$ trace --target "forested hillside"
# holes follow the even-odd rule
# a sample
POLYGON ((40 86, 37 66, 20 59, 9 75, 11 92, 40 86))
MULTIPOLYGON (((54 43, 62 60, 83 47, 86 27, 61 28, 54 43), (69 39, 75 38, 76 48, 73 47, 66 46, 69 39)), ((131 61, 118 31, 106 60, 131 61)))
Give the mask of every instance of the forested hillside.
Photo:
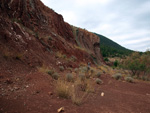
POLYGON ((101 45, 100 43, 101 52, 104 58, 105 57, 120 57, 128 55, 134 51, 125 48, 113 41, 102 35, 94 33, 99 37, 100 37, 100 39, 101 45))

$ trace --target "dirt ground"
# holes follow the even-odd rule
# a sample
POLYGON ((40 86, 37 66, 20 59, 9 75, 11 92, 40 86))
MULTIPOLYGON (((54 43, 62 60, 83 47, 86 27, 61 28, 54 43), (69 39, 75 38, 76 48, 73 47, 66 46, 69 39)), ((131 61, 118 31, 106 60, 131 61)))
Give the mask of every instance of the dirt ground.
POLYGON ((119 81, 115 80, 108 75, 102 75, 101 79, 105 82, 101 85, 95 85, 96 89, 95 93, 91 93, 84 101, 80 106, 78 106, 74 104, 68 99, 63 99, 56 96, 54 89, 55 89, 52 78, 46 74, 45 74, 38 72, 28 74, 24 75, 17 75, 14 77, 10 77, 9 79, 1 77, 0 80, 0 113, 57 113, 57 111, 60 107, 64 107, 65 109, 64 113, 150 113, 150 82, 136 81, 134 82, 136 83, 128 83, 124 81, 119 81), (101 96, 102 91, 104 94, 104 96, 101 96))

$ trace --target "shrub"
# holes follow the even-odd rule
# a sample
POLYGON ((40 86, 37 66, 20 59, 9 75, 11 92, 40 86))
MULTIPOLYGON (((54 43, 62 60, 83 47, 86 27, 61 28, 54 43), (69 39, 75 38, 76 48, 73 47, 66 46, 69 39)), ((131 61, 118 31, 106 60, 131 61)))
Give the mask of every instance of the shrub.
POLYGON ((123 76, 119 73, 111 76, 113 77, 113 78, 117 80, 121 79, 122 77, 123 76))
POLYGON ((108 58, 104 58, 104 61, 107 62, 110 60, 108 58))
POLYGON ((142 80, 145 81, 149 81, 149 78, 146 76, 142 76, 142 80))
POLYGON ((74 79, 73 75, 71 73, 67 73, 69 74, 66 74, 66 79, 68 82, 72 82, 74 79))
POLYGON ((132 83, 134 82, 134 79, 131 77, 125 77, 125 81, 132 83))
POLYGON ((102 84, 103 82, 101 79, 97 78, 96 81, 97 84, 102 84))
POLYGON ((59 78, 59 74, 55 72, 56 73, 52 74, 52 78, 56 80, 59 78))
POLYGON ((78 68, 76 68, 74 70, 76 74, 78 72, 78 68))
POLYGON ((62 71, 64 71, 64 67, 63 66, 59 66, 59 70, 62 71))
POLYGON ((84 73, 80 73, 79 76, 80 80, 82 81, 86 80, 84 79, 86 78, 84 73))
POLYGON ((94 71, 93 69, 89 70, 91 71, 91 75, 92 73, 93 75, 94 71))
POLYGON ((115 60, 114 65, 116 67, 117 67, 119 63, 118 64, 118 60, 115 60))
POLYGON ((72 93, 70 88, 70 84, 64 81, 60 80, 58 80, 56 84, 56 92, 59 97, 68 99, 69 98, 71 97, 71 93, 72 93))
POLYGON ((86 67, 80 67, 80 71, 83 73, 87 72, 88 70, 88 68, 86 67))
POLYGON ((96 78, 97 76, 98 78, 101 76, 101 72, 97 72, 96 74, 96 78))
POLYGON ((52 76, 54 74, 54 70, 48 70, 47 73, 52 76))
POLYGON ((71 56, 70 60, 74 62, 78 59, 74 56, 71 56))

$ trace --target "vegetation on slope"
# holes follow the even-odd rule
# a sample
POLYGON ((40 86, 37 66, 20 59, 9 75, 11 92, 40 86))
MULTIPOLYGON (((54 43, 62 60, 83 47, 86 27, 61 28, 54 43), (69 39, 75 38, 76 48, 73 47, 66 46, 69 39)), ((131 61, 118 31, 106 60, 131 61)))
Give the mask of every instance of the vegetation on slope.
POLYGON ((150 51, 148 51, 142 54, 138 53, 140 52, 135 52, 133 53, 127 58, 122 62, 122 66, 125 70, 126 69, 130 70, 132 76, 137 76, 137 78, 141 78, 142 76, 142 79, 145 79, 145 77, 148 78, 150 77, 150 51))
POLYGON ((103 56, 104 57, 121 57, 126 56, 132 53, 134 51, 125 48, 121 46, 115 42, 111 40, 106 37, 99 34, 94 33, 99 37, 100 37, 101 44, 100 45, 101 53, 103 56))

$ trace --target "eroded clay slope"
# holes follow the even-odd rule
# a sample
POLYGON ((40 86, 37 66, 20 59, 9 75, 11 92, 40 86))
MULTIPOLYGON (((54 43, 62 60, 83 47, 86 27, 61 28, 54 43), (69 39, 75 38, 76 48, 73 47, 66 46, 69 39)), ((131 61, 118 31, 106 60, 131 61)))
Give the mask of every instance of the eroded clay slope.
MULTIPOLYGON (((77 58, 76 62, 70 63, 68 64, 73 66, 72 67, 78 66, 78 62, 84 62, 86 63, 90 61, 94 64, 94 62, 100 64, 102 60, 101 59, 99 44, 99 38, 95 35, 85 30, 73 27, 68 24, 69 23, 64 22, 63 17, 47 7, 39 0, 1 0, 0 3, 0 51, 1 59, 2 64, 5 60, 6 67, 4 64, 4 68, 8 67, 7 62, 11 62, 10 66, 15 63, 17 58, 22 61, 18 62, 19 67, 23 64, 30 68, 38 67, 44 65, 49 65, 57 68, 56 62, 59 60, 54 56, 56 56, 56 52, 60 52, 67 55, 67 57, 75 56, 77 58)), ((11 68, 13 69, 13 65, 11 68)))

